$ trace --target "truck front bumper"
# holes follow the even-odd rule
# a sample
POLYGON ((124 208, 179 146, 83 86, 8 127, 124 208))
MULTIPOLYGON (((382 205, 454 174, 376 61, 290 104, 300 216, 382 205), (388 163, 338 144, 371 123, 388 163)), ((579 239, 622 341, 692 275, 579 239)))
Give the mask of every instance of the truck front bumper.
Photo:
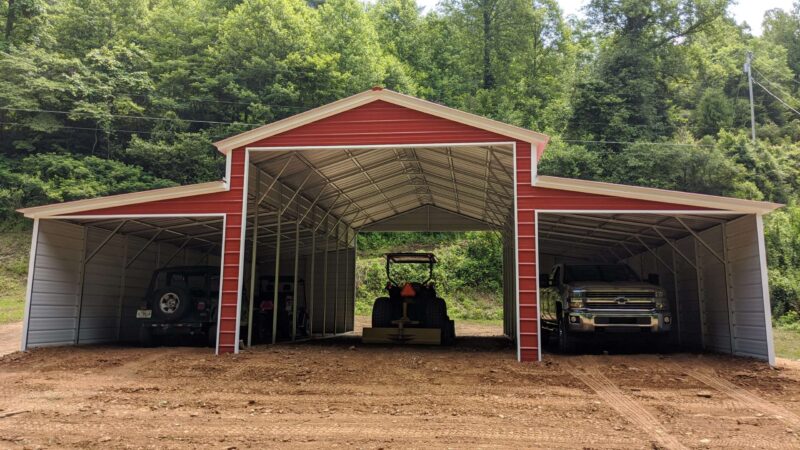
POLYGON ((666 332, 670 331, 672 323, 672 317, 668 311, 648 310, 609 310, 570 310, 567 315, 567 322, 571 332, 620 331, 637 331, 648 330, 653 333, 666 332))

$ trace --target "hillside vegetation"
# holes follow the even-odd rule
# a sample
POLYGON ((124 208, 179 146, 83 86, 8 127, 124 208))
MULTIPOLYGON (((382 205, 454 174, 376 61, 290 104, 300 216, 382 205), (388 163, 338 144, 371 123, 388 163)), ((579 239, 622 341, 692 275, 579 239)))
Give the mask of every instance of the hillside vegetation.
POLYGON ((427 12, 411 0, 0 0, 0 229, 17 230, 28 227, 14 210, 26 206, 220 179, 225 163, 210 143, 379 85, 459 109, 549 134, 552 138, 538 169, 545 174, 788 203, 790 207, 769 217, 767 235, 774 314, 779 317, 800 309, 800 197, 800 5, 766 12, 762 36, 754 36, 747 23, 737 23, 730 11, 733 0, 586 0, 585 19, 564 16, 556 0, 444 0, 427 12), (749 52, 753 54, 755 141, 750 138, 750 94, 742 67, 749 52))
MULTIPOLYGON (((368 233, 359 235, 359 250, 356 273, 357 292, 356 303, 356 315, 370 315, 374 301, 377 297, 387 296, 385 289, 387 280, 384 254, 391 252, 433 252, 439 261, 434 270, 434 280, 438 294, 447 301, 450 318, 489 321, 502 320, 502 243, 498 234, 490 232, 468 232, 464 233, 368 233)), ((428 276, 427 266, 401 266, 394 267, 393 272, 397 282, 412 281, 423 282, 428 276)))

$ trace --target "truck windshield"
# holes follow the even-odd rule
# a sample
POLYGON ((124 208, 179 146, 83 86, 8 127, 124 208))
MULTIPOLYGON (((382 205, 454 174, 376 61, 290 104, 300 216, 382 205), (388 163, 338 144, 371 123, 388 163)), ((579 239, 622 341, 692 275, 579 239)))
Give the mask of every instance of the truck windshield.
POLYGON ((612 282, 635 281, 641 281, 636 274, 628 265, 576 265, 574 266, 566 266, 565 275, 565 282, 582 282, 589 281, 612 282))

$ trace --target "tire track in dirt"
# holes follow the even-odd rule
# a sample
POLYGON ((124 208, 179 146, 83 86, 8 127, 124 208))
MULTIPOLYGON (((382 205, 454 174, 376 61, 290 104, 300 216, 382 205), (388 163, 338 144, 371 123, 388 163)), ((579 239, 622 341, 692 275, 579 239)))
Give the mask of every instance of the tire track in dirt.
POLYGON ((625 419, 645 432, 662 447, 672 449, 687 449, 676 437, 669 433, 653 415, 638 403, 627 396, 610 380, 599 372, 596 362, 592 358, 582 357, 580 367, 572 361, 568 361, 565 368, 571 375, 585 384, 621 415, 625 419))
POLYGON ((708 387, 724 394, 746 407, 761 413, 775 418, 782 421, 795 428, 800 428, 800 417, 792 412, 781 406, 771 402, 714 374, 714 368, 704 365, 701 369, 687 368, 680 366, 673 362, 661 363, 670 369, 680 373, 684 373, 708 387))

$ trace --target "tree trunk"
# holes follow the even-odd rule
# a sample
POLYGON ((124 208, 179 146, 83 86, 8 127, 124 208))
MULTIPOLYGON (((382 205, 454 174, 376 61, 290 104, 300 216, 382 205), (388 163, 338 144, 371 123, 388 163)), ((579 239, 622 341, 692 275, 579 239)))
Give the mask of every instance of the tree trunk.
POLYGON ((6 24, 5 29, 5 39, 6 45, 10 45, 10 39, 14 24, 15 18, 15 6, 14 4, 15 0, 8 0, 8 4, 6 24))

